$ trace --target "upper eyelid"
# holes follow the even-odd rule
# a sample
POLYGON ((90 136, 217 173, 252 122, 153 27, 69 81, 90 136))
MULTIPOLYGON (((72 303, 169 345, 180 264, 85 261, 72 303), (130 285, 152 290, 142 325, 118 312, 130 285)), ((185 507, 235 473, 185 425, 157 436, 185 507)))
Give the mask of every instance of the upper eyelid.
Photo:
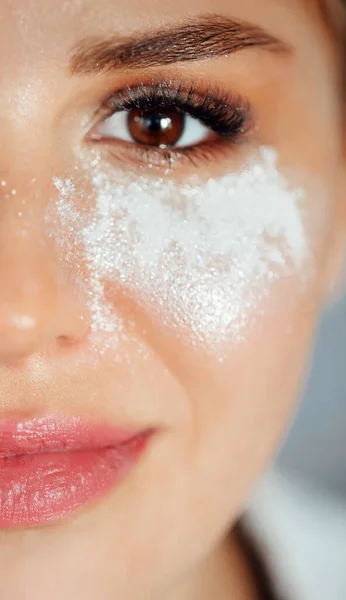
POLYGON ((194 81, 187 83, 186 87, 183 83, 175 83, 163 80, 158 82, 154 81, 150 81, 146 84, 142 83, 132 86, 123 87, 109 94, 102 104, 102 109, 106 111, 128 110, 135 106, 141 108, 145 105, 158 107, 161 101, 163 107, 171 106, 180 107, 184 111, 190 106, 197 110, 212 104, 214 102, 216 107, 222 108, 222 107, 231 109, 233 107, 248 114, 249 120, 253 120, 252 109, 248 99, 234 92, 228 92, 214 85, 210 85, 194 81))
MULTIPOLYGON (((153 106, 157 107, 157 95, 162 102, 162 107, 175 106, 177 96, 181 98, 180 110, 203 123, 210 131, 232 143, 244 143, 249 140, 249 136, 254 130, 254 118, 250 104, 248 100, 237 94, 220 89, 203 86, 202 90, 199 90, 199 83, 191 82, 186 86, 181 82, 176 82, 161 80, 161 82, 155 82, 141 83, 134 86, 123 87, 109 95, 102 105, 106 107, 104 119, 117 112, 130 109, 139 105, 139 98, 143 97, 146 103, 150 100, 153 106), (192 105, 192 98, 198 99, 198 107, 192 105), (211 107, 214 102, 214 113, 211 107)), ((102 141, 102 136, 94 128, 89 139, 96 141, 102 141)))
POLYGON ((212 94, 216 99, 221 97, 230 100, 232 96, 236 97, 236 94, 227 93, 213 84, 213 93, 210 85, 204 83, 193 81, 186 84, 162 79, 158 81, 154 80, 150 80, 146 83, 142 82, 134 85, 125 86, 109 94, 102 104, 106 105, 112 103, 118 99, 123 98, 123 100, 129 99, 129 102, 134 102, 138 99, 139 94, 143 95, 149 91, 157 97, 168 98, 170 95, 175 100, 177 95, 185 93, 187 102, 192 96, 197 97, 204 97, 212 94))

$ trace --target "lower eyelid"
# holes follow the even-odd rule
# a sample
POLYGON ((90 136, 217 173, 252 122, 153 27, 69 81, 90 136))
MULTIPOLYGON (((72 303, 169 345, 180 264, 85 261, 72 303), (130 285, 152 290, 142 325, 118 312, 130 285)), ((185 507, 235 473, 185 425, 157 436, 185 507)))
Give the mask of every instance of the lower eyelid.
POLYGON ((171 174, 175 177, 184 179, 196 173, 197 169, 203 169, 202 176, 209 177, 211 168, 223 174, 226 162, 228 171, 230 167, 230 159, 234 154, 234 143, 214 137, 211 141, 181 148, 173 147, 164 149, 137 144, 132 142, 128 143, 115 140, 106 141, 105 148, 106 152, 105 159, 108 154, 108 161, 115 161, 121 169, 131 170, 137 175, 139 167, 145 173, 154 177, 171 174))

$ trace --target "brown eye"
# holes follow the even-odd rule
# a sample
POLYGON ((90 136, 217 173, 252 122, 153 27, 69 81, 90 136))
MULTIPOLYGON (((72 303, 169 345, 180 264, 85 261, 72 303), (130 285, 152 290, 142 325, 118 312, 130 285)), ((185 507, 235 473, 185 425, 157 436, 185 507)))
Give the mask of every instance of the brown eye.
POLYGON ((185 126, 185 115, 173 109, 156 110, 145 112, 138 108, 133 108, 128 113, 128 129, 130 134, 134 141, 141 144, 159 147, 174 146, 178 143, 183 134, 185 126))
POLYGON ((136 107, 126 110, 117 111, 97 125, 93 133, 93 139, 100 141, 121 141, 137 145, 161 149, 168 147, 175 148, 191 147, 207 140, 212 132, 208 127, 187 113, 182 112, 172 107, 144 110, 136 107))

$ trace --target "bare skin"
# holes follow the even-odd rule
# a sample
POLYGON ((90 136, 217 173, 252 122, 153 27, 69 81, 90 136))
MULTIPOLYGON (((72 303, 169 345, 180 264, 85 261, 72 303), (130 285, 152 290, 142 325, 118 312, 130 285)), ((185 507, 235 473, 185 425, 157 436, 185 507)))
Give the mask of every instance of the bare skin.
MULTIPOLYGON (((229 532, 241 514, 245 501, 275 451, 292 414, 319 312, 337 279, 344 254, 345 218, 342 199, 345 181, 338 61, 329 33, 316 9, 303 1, 253 0, 124 0, 110 1, 2 0, 0 12, 0 121, 2 148, 0 170, 2 200, 0 208, 0 408, 1 416, 33 416, 51 409, 101 419, 120 425, 152 427, 158 430, 144 458, 124 483, 100 502, 54 526, 0 531, 0 596, 5 600, 76 600, 136 600, 259 599, 257 580, 240 542, 229 532), (297 302, 295 279, 276 285, 274 312, 270 298, 266 309, 252 319, 253 326, 241 347, 225 344, 223 362, 197 345, 192 348, 188 328, 177 336, 147 310, 145 325, 136 308, 136 298, 111 297, 114 312, 132 317, 121 352, 100 354, 90 342, 90 311, 73 276, 73 268, 62 263, 44 225, 47 205, 58 197, 52 177, 75 177, 93 146, 85 141, 97 110, 109 93, 151 78, 192 82, 233 90, 249 99, 256 115, 256 136, 241 150, 211 155, 203 165, 182 164, 172 175, 178 179, 196 169, 213 178, 242 161, 251 147, 270 146, 277 150, 282 170, 298 170, 324 189, 327 214, 314 251, 315 275, 297 302), (209 14, 259 27, 286 49, 259 45, 202 59, 160 65, 158 55, 148 64, 77 74, 71 56, 82 39, 117 37, 116 42, 164 27, 174 27, 209 14), (138 351, 145 346, 146 358, 138 351)), ((122 156, 122 168, 133 167, 132 153, 119 142, 114 153, 122 156)), ((117 160, 106 146, 97 146, 106 168, 112 171, 117 160)), ((310 188, 307 201, 312 223, 316 198, 310 188)))

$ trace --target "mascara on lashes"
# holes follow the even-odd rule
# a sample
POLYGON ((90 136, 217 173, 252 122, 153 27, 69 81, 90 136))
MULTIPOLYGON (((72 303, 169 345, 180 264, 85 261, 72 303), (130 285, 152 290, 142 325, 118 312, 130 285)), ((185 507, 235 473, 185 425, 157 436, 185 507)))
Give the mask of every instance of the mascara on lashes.
POLYGON ((247 141, 254 125, 254 120, 249 101, 238 94, 227 92, 218 88, 204 87, 200 84, 193 83, 188 86, 178 83, 161 81, 146 84, 142 82, 138 86, 124 88, 113 93, 104 101, 100 110, 101 118, 96 125, 110 117, 117 112, 130 111, 135 108, 140 109, 143 113, 168 110, 175 110, 179 113, 183 113, 199 121, 210 130, 211 134, 215 134, 213 138, 183 148, 172 145, 161 148, 160 146, 141 144, 137 142, 127 142, 116 138, 99 135, 93 129, 90 135, 90 141, 100 143, 106 143, 111 153, 117 148, 116 157, 123 163, 132 159, 135 164, 145 165, 150 163, 154 167, 171 171, 173 163, 176 170, 186 158, 197 168, 200 162, 204 165, 217 159, 217 151, 222 149, 224 159, 224 152, 227 148, 247 141))
POLYGON ((175 109, 179 112, 183 112, 199 120, 213 131, 221 136, 234 139, 247 133, 252 123, 252 114, 249 101, 236 94, 225 93, 217 89, 213 91, 209 88, 199 92, 194 83, 186 88, 182 84, 176 85, 162 82, 158 84, 141 84, 135 87, 127 87, 111 94, 103 104, 101 112, 107 117, 111 116, 114 112, 129 111, 134 108, 140 108, 143 112, 167 109, 175 109))

